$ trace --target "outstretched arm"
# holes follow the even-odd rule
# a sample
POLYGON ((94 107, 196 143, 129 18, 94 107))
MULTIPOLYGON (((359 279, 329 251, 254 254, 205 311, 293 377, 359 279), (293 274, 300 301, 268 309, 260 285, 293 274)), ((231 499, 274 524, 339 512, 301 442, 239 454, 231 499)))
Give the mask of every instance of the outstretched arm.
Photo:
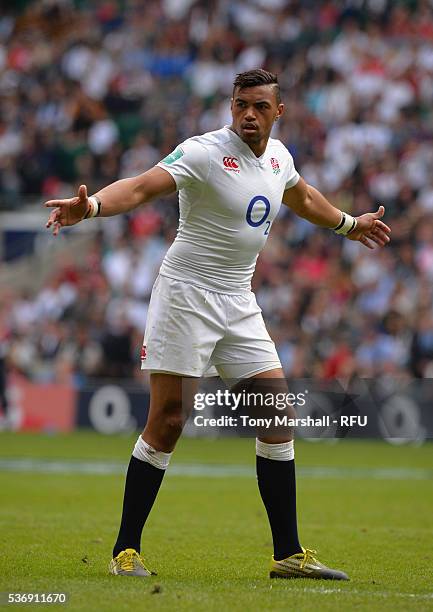
MULTIPOLYGON (((337 229, 342 220, 342 212, 331 204, 318 190, 311 186, 301 177, 295 186, 285 191, 283 197, 283 202, 299 216, 319 226, 332 229, 337 229)), ((382 247, 390 241, 389 235, 392 230, 380 220, 386 210, 380 205, 375 213, 368 213, 355 217, 357 226, 345 236, 349 239, 360 242, 370 249, 374 248, 374 243, 382 247)))
MULTIPOLYGON (((155 166, 148 171, 138 176, 117 181, 103 188, 93 195, 97 197, 101 203, 99 215, 105 217, 125 213, 153 199, 170 194, 176 190, 176 183, 170 174, 162 168, 155 166)), ((53 209, 50 214, 46 226, 48 228, 53 227, 53 234, 57 235, 61 227, 74 225, 88 216, 93 211, 92 202, 89 198, 86 185, 81 185, 75 198, 52 200, 45 202, 45 206, 53 209)))

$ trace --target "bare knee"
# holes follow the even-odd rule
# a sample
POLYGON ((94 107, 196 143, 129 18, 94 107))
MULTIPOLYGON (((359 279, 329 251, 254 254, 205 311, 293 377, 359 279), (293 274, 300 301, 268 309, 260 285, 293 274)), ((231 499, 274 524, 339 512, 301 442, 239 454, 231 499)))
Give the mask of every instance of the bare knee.
POLYGON ((180 437, 184 426, 184 419, 182 414, 168 414, 164 419, 161 425, 165 429, 167 436, 176 440, 180 437))
MULTIPOLYGON (((181 434, 192 404, 188 401, 183 378, 179 376, 160 373, 152 373, 151 378, 151 401, 148 419, 143 435, 144 440, 156 449, 165 452, 171 452, 181 434)), ((195 383, 190 384, 192 390, 195 383)))
POLYGON ((173 402, 165 402, 151 409, 147 423, 143 433, 143 438, 152 446, 157 450, 165 452, 171 452, 174 448, 178 439, 182 432, 185 421, 185 417, 182 413, 181 405, 173 402))

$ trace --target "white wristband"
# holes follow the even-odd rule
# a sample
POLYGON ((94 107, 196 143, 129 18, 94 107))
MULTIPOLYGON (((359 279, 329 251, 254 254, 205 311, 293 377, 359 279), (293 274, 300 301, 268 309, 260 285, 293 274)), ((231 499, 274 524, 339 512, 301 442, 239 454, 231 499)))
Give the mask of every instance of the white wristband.
POLYGON ((94 196, 90 196, 92 197, 89 197, 89 204, 92 206, 91 211, 89 215, 89 217, 96 217, 98 213, 98 204, 96 199, 94 196))
POLYGON ((91 196, 88 198, 89 206, 88 210, 84 218, 87 219, 98 216, 98 215, 100 211, 100 204, 95 196, 91 196))
POLYGON ((341 212, 342 217, 340 223, 333 229, 337 234, 346 236, 352 231, 356 228, 357 223, 356 219, 347 213, 341 212))

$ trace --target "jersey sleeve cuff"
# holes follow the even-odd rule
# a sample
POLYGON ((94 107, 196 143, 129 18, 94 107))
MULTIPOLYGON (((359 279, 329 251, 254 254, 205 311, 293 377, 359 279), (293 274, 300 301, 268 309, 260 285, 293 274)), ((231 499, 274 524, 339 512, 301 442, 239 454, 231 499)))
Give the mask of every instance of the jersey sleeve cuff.
POLYGON ((181 178, 182 177, 177 176, 175 171, 161 162, 157 162, 156 166, 161 168, 170 174, 174 180, 176 184, 176 189, 178 192, 180 188, 179 186, 179 182, 181 178))
POLYGON ((289 189, 295 186, 298 182, 300 178, 300 176, 298 172, 296 172, 291 179, 287 182, 285 186, 285 190, 289 189))

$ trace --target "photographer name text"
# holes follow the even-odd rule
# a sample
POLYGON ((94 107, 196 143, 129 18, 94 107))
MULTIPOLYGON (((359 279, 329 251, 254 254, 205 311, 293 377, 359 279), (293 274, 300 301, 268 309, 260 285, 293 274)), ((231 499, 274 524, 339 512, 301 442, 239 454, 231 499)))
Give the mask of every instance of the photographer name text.
POLYGON ((312 427, 319 428, 328 428, 333 425, 337 425, 341 427, 365 427, 367 424, 367 416, 345 415, 334 418, 329 415, 324 415, 320 418, 316 418, 309 416, 302 418, 291 418, 286 415, 275 415, 272 417, 254 418, 247 415, 240 415, 236 417, 224 415, 219 417, 206 417, 202 415, 196 415, 194 418, 194 425, 198 427, 259 427, 267 429, 274 427, 297 427, 308 428, 312 427))

